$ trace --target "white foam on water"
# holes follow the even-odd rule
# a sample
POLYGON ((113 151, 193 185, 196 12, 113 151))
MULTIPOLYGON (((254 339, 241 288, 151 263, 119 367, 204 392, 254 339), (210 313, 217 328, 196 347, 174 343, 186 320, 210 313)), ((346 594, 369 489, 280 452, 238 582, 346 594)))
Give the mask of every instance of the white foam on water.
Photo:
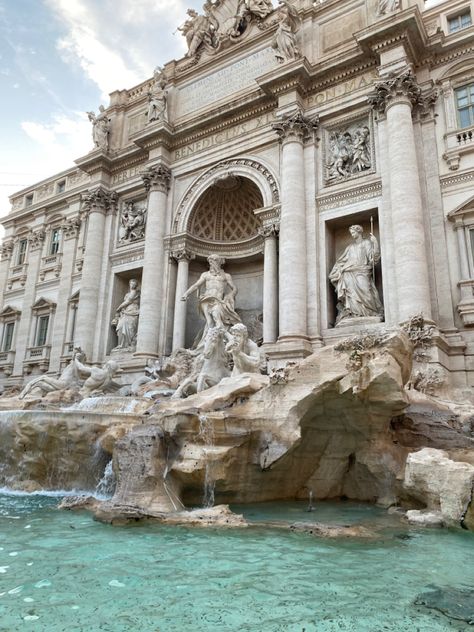
POLYGON ((0 573, 4 574, 5 573, 6 573, 8 568, 10 568, 10 566, 3 566, 1 567, 0 568, 0 573))
POLYGON ((114 587, 125 587, 125 584, 122 583, 117 580, 113 580, 109 582, 109 586, 114 587))
POLYGON ((26 529, 31 529, 31 525, 27 525, 23 528, 26 529))
POLYGON ((29 562, 28 561, 27 566, 33 566, 34 562, 29 562))
POLYGON ((30 597, 27 597, 22 600, 27 603, 31 603, 35 601, 34 599, 30 597))
POLYGON ((74 610, 78 610, 81 608, 77 605, 74 605, 70 607, 72 608, 70 609, 74 610))
POLYGON ((32 492, 19 491, 4 487, 0 489, 0 495, 16 497, 42 497, 40 496, 57 498, 58 497, 81 496, 94 496, 94 490, 44 490, 32 492))
POLYGON ((42 580, 38 582, 33 585, 37 588, 48 587, 52 585, 50 581, 48 580, 42 580))
POLYGON ((26 615, 26 616, 22 618, 26 621, 34 621, 39 619, 40 617, 36 615, 26 615))
POLYGON ((10 551, 9 556, 13 557, 18 556, 19 553, 15 551, 12 552, 11 553, 10 551))
POLYGON ((17 587, 8 591, 8 594, 13 595, 18 594, 22 591, 24 586, 22 584, 21 586, 17 586, 17 587))

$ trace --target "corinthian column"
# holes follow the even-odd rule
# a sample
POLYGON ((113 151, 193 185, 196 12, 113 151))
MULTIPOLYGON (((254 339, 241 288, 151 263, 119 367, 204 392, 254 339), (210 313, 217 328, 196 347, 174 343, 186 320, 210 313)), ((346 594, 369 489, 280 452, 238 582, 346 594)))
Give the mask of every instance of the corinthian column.
POLYGON ((262 227, 260 233, 264 239, 264 268, 263 291, 263 343, 275 343, 278 335, 278 269, 277 246, 277 237, 279 229, 275 224, 262 227))
POLYGON ((280 137, 282 145, 281 184, 281 208, 279 245, 280 249, 279 282, 279 341, 304 340, 307 335, 307 279, 306 256, 306 225, 304 159, 303 147, 305 140, 309 138, 314 126, 311 122, 304 118, 301 112, 297 111, 284 117, 272 126, 280 137))
POLYGON ((428 265, 425 238, 423 210, 412 115, 413 108, 423 104, 424 98, 415 78, 409 70, 401 74, 375 84, 375 90, 369 97, 369 101, 376 110, 386 115, 387 123, 388 156, 390 175, 390 193, 395 261, 395 273, 397 289, 398 317, 402 323, 415 314, 422 313, 426 319, 431 319, 431 308, 428 265))
POLYGON ((75 339, 75 343, 81 347, 88 359, 92 359, 99 301, 99 294, 105 235, 105 221, 107 213, 115 207, 116 195, 101 188, 88 192, 83 201, 83 210, 88 214, 87 232, 82 272, 75 339))
POLYGON ((184 249, 171 252, 171 256, 178 264, 176 287, 174 318, 172 351, 185 347, 186 321, 186 311, 187 305, 186 301, 180 300, 188 288, 189 270, 189 261, 195 257, 184 249))
POLYGON ((158 355, 159 330, 164 270, 164 240, 166 228, 166 216, 167 198, 171 177, 171 172, 167 166, 161 164, 148 168, 143 177, 144 182, 148 192, 148 206, 141 294, 140 315, 138 327, 136 355, 149 357, 158 355))

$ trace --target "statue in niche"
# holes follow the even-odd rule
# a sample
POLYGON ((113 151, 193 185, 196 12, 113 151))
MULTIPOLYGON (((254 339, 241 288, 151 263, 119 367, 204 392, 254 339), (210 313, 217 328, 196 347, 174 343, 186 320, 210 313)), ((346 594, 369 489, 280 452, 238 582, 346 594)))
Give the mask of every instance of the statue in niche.
POLYGON ((372 167, 371 151, 370 146, 370 131, 367 125, 360 126, 342 131, 334 131, 329 136, 328 149, 329 147, 329 158, 327 166, 329 180, 335 180, 344 179, 353 175, 362 173, 372 167))
POLYGON ((231 354, 234 364, 231 377, 235 377, 244 373, 260 373, 262 366, 262 359, 259 348, 256 343, 249 339, 247 327, 242 323, 237 323, 231 327, 228 336, 229 341, 226 346, 226 351, 231 354))
POLYGON ((87 112, 89 120, 93 125, 92 134, 95 147, 104 151, 107 151, 109 147, 110 120, 106 113, 105 108, 102 104, 99 108, 99 114, 96 116, 94 112, 87 112))
POLYGON ((146 215, 147 211, 146 207, 139 207, 133 202, 127 202, 122 211, 120 219, 119 238, 119 243, 128 243, 143 239, 145 235, 146 219, 146 215))
POLYGON ((383 307, 374 280, 374 266, 380 261, 380 252, 377 240, 371 232, 369 238, 364 238, 362 225, 353 225, 349 229, 353 242, 347 247, 342 255, 337 260, 329 276, 331 283, 335 286, 338 301, 337 306, 338 313, 336 321, 336 326, 343 322, 348 325, 349 319, 369 317, 381 320, 383 316, 383 307))
POLYGON ((380 16, 397 11, 401 8, 401 0, 378 0, 377 16, 378 15, 380 16))
POLYGON ((158 66, 154 72, 154 80, 152 90, 148 92, 148 96, 149 104, 147 114, 147 119, 148 123, 156 121, 168 121, 167 112, 167 81, 164 76, 162 68, 158 66))
POLYGON ((200 15, 193 9, 188 9, 187 13, 189 17, 183 25, 177 28, 185 36, 188 47, 188 51, 185 56, 188 57, 194 57, 198 51, 202 44, 208 44, 211 48, 216 48, 218 44, 218 31, 219 25, 212 12, 212 4, 209 0, 203 5, 204 15, 200 15))
POLYGON ((189 288, 181 298, 185 301, 194 292, 198 292, 199 309, 205 319, 205 328, 201 340, 198 345, 198 349, 205 339, 208 330, 215 327, 226 330, 229 327, 242 321, 239 316, 235 311, 234 306, 237 289, 233 283, 231 275, 224 272, 222 268, 226 260, 217 255, 212 255, 208 257, 209 271, 202 274, 196 283, 189 288), (201 294, 201 287, 203 290, 201 294))
POLYGON ((287 0, 278 0, 281 6, 278 27, 272 42, 272 46, 275 50, 275 55, 278 62, 282 63, 288 60, 294 60, 301 56, 296 43, 296 35, 301 26, 301 19, 296 8, 287 0))
POLYGON ((114 320, 111 325, 115 326, 118 338, 118 345, 111 352, 124 351, 134 351, 136 347, 136 340, 140 308, 140 291, 138 282, 135 278, 129 281, 129 290, 124 297, 122 303, 118 306, 114 320))
POLYGON ((56 391, 75 390, 79 389, 81 381, 81 377, 79 368, 79 364, 85 361, 85 355, 80 348, 74 348, 73 357, 58 378, 46 375, 39 376, 33 379, 23 388, 18 397, 23 399, 35 391, 39 391, 42 397, 48 394, 56 391))

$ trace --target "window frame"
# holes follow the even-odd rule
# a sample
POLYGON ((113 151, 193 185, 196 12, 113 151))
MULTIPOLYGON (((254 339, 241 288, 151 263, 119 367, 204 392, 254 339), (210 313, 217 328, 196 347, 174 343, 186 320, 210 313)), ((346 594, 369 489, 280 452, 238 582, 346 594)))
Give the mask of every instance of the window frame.
POLYGON ((47 346, 50 320, 50 314, 39 314, 37 317, 34 346, 37 347, 42 347, 47 346), (47 322, 45 328, 41 326, 43 322, 47 322))
POLYGON ((456 34, 473 25, 472 18, 471 7, 467 6, 457 11, 459 12, 446 16, 448 30, 448 35, 456 34), (469 16, 469 23, 463 25, 462 20, 464 16, 469 16), (452 25, 457 19, 459 26, 453 29, 452 25))
POLYGON ((27 238, 23 238, 19 240, 16 261, 16 265, 19 266, 24 265, 26 261, 27 254, 28 248, 28 240, 27 238), (24 248, 22 248, 22 244, 24 244, 24 248))
POLYGON ((2 335, 1 348, 2 353, 6 353, 12 350, 14 343, 15 326, 16 322, 15 320, 9 320, 4 323, 2 335), (8 332, 12 332, 10 336, 7 336, 8 332))
POLYGON ((469 127, 474 126, 474 78, 469 83, 461 85, 454 86, 455 106, 457 119, 458 129, 466 129, 469 127), (459 93, 462 89, 467 91, 466 99, 468 99, 467 105, 461 108, 459 104, 459 93), (469 117, 469 123, 463 125, 461 118, 461 110, 467 110, 469 117))
POLYGON ((51 231, 50 243, 49 248, 49 253, 51 256, 59 254, 61 239, 61 233, 60 228, 53 228, 51 231))

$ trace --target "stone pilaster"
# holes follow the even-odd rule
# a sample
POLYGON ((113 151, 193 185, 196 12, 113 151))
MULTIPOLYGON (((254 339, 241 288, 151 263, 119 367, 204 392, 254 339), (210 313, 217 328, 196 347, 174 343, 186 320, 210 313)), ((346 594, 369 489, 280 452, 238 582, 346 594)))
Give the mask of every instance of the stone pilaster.
POLYGON ((35 231, 31 231, 28 236, 27 268, 27 272, 24 290, 20 321, 18 325, 18 330, 16 338, 15 359, 13 374, 19 376, 23 375, 23 365, 28 347, 35 342, 30 340, 32 316, 32 306, 35 302, 36 286, 39 270, 45 233, 43 228, 35 231))
POLYGON ((71 297, 72 285, 72 276, 74 272, 74 263, 78 237, 80 228, 80 222, 78 218, 64 220, 61 226, 62 236, 62 272, 58 292, 56 312, 51 339, 50 371, 60 371, 61 357, 64 351, 64 344, 67 338, 66 331, 68 320, 69 301, 71 297))
POLYGON ((369 97, 369 102, 375 110, 386 115, 386 122, 390 179, 390 200, 391 204, 395 261, 394 260, 397 291, 398 319, 403 322, 415 314, 422 313, 426 319, 431 319, 432 313, 431 306, 429 276, 420 181, 415 142, 412 114, 414 108, 423 107, 425 97, 410 70, 376 83, 374 92, 369 97))
POLYGON ((80 346, 88 359, 92 359, 98 314, 99 294, 105 235, 105 225, 106 215, 116 207, 116 194, 107 191, 100 187, 88 193, 83 200, 83 213, 87 214, 87 234, 83 261, 75 340, 76 345, 80 346))
POLYGON ((6 239, 2 244, 0 250, 0 310, 2 310, 4 306, 4 293, 6 289, 6 285, 14 247, 14 241, 11 239, 6 239))
POLYGON ((178 263, 175 299, 172 351, 180 348, 184 348, 185 344, 186 326, 186 319, 187 303, 181 299, 188 287, 189 275, 189 262, 196 257, 183 248, 172 252, 170 257, 178 263))
POLYGON ((171 178, 171 173, 168 167, 163 164, 159 164, 148 169, 143 175, 143 179, 148 192, 148 207, 144 254, 144 262, 142 279, 140 315, 137 338, 137 345, 136 356, 152 357, 158 355, 158 350, 164 269, 164 239, 166 231, 166 215, 167 199, 171 178))
POLYGON ((277 239, 279 231, 279 227, 274 224, 262 226, 260 233, 264 239, 264 270, 263 293, 263 343, 275 343, 278 336, 278 266, 277 239))
POLYGON ((306 217, 304 163, 304 143, 312 134, 316 124, 306 119, 298 109, 293 113, 285 115, 273 127, 279 136, 282 144, 281 179, 281 208, 279 244, 280 248, 279 283, 279 342, 303 344, 307 337, 307 276, 306 253, 306 217))

